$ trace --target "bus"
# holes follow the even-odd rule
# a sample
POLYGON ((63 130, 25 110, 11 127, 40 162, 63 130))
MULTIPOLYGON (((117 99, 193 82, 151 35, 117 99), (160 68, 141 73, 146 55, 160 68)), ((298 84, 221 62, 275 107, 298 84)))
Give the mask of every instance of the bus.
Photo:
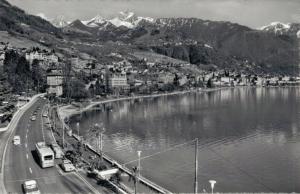
POLYGON ((53 167, 54 165, 54 153, 50 147, 45 144, 47 143, 43 142, 38 142, 36 145, 36 150, 40 165, 42 168, 53 167))

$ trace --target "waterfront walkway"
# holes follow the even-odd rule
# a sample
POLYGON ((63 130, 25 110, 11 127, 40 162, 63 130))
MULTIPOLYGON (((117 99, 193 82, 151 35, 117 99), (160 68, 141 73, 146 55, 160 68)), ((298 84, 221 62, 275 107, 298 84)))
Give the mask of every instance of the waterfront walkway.
MULTIPOLYGON (((53 131, 54 136, 56 140, 57 141, 61 143, 62 141, 62 123, 60 119, 57 114, 56 110, 52 108, 51 115, 51 121, 55 120, 56 122, 56 126, 54 130, 53 131)), ((127 193, 134 193, 134 182, 132 178, 128 174, 123 172, 121 175, 120 188, 124 189, 127 193)), ((98 158, 94 159, 96 154, 91 150, 89 149, 85 149, 81 157, 86 163, 91 164, 99 159, 98 158)), ((65 135, 65 141, 67 145, 67 146, 66 150, 70 149, 71 151, 75 147, 77 146, 78 142, 74 137, 65 135)), ((138 183, 137 186, 138 193, 158 193, 158 192, 145 185, 142 183, 138 183)), ((86 170, 80 170, 79 172, 93 185, 100 186, 104 187, 104 185, 99 185, 98 181, 92 178, 88 178, 86 172, 86 170)), ((109 161, 105 160, 104 161, 105 165, 109 167, 112 167, 112 165, 109 161)), ((111 188, 110 188, 112 192, 115 189, 111 188)))

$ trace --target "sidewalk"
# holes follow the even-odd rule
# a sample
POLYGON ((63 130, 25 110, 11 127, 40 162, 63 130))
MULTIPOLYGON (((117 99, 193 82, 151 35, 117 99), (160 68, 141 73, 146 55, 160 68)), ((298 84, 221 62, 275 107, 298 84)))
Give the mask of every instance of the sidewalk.
POLYGON ((25 105, 18 109, 15 113, 10 123, 9 124, 6 128, 2 128, 2 131, 0 131, 0 193, 7 193, 4 184, 4 175, 3 171, 5 160, 5 155, 7 147, 7 145, 11 139, 11 137, 13 134, 14 130, 16 127, 18 123, 18 122, 23 115, 36 101, 36 100, 38 97, 44 95, 42 94, 38 94, 34 96, 33 96, 29 102, 25 105))

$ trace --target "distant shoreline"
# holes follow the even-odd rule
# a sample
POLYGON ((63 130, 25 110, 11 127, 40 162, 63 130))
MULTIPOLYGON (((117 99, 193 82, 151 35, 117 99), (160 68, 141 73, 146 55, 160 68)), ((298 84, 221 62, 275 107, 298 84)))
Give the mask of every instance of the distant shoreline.
POLYGON ((118 98, 109 99, 100 101, 95 101, 90 103, 90 104, 85 107, 80 109, 81 108, 76 107, 73 105, 67 105, 59 107, 58 112, 58 113, 63 120, 65 119, 89 110, 98 105, 103 104, 114 102, 115 102, 138 99, 148 98, 152 98, 166 96, 179 95, 196 92, 204 92, 202 93, 217 91, 231 89, 235 88, 233 87, 222 87, 224 88, 219 88, 199 89, 181 91, 177 91, 168 93, 152 94, 148 95, 134 96, 118 98))
MULTIPOLYGON (((198 92, 202 93, 218 91, 231 89, 242 88, 253 88, 251 87, 257 88, 261 88, 256 86, 241 86, 239 87, 227 87, 213 88, 197 89, 181 91, 177 91, 168 93, 163 93, 146 95, 134 96, 117 98, 101 100, 99 101, 94 101, 92 102, 88 105, 82 108, 75 107, 74 105, 67 105, 59 107, 58 113, 62 119, 69 118, 77 114, 79 114, 89 110, 98 105, 114 102, 118 102, 121 101, 139 99, 148 98, 152 98, 165 96, 180 95, 189 93, 198 92)), ((296 87, 300 87, 298 86, 269 86, 267 87, 261 87, 262 88, 279 88, 296 87)))

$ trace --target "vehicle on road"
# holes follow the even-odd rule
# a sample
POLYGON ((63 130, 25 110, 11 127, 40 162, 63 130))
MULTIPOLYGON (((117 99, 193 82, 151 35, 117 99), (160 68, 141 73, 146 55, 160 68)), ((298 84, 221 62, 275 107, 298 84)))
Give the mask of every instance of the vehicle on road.
POLYGON ((45 113, 41 116, 46 117, 48 117, 48 115, 49 114, 45 113))
POLYGON ((50 147, 45 144, 47 143, 43 142, 38 142, 36 145, 36 150, 40 165, 42 168, 53 167, 54 165, 54 153, 50 147))
POLYGON ((36 120, 36 116, 32 116, 31 119, 31 121, 35 121, 36 120))
POLYGON ((37 115, 37 111, 34 111, 33 115, 37 115))
POLYGON ((13 144, 16 145, 20 145, 21 143, 21 141, 20 136, 14 136, 13 140, 13 144))
POLYGON ((25 181, 23 184, 23 190, 25 194, 40 194, 40 191, 37 184, 37 181, 33 180, 27 180, 29 181, 25 181))
POLYGON ((52 143, 50 147, 51 147, 55 155, 55 158, 58 159, 63 157, 64 155, 64 154, 60 146, 55 142, 53 143, 52 143))
POLYGON ((70 160, 66 159, 65 158, 62 162, 61 166, 64 171, 66 172, 70 172, 75 170, 75 168, 73 164, 72 164, 70 160))

